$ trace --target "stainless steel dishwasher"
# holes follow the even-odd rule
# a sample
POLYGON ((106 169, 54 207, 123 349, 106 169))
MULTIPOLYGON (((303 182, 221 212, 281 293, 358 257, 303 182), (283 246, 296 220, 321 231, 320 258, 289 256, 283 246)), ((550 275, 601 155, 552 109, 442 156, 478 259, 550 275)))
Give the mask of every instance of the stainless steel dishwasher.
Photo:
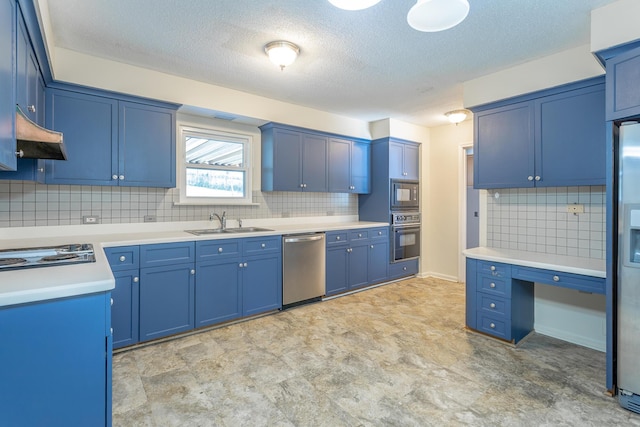
POLYGON ((283 235, 283 308, 289 307, 307 302, 318 300, 325 295, 325 233, 319 233, 307 234, 283 235))

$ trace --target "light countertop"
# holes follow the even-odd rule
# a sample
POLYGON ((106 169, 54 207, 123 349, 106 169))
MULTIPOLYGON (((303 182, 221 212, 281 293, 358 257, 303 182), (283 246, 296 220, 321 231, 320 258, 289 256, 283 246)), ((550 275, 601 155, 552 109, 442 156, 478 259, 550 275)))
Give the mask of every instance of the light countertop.
MULTIPOLYGON (((388 223, 358 221, 356 217, 343 217, 299 218, 245 221, 245 227, 259 227, 268 228, 273 231, 218 234, 198 236, 183 231, 208 228, 217 228, 217 224, 209 221, 196 221, 169 223, 94 225, 74 226, 7 228, 0 230, 0 249, 26 248, 74 243, 90 243, 94 245, 96 262, 80 264, 0 271, 0 306, 13 305, 107 291, 113 289, 115 284, 107 259, 102 248, 119 246, 204 240, 212 240, 328 231, 337 230, 388 226, 388 223)), ((230 222, 229 227, 238 226, 230 222)))
POLYGON ((484 247, 480 247, 464 250, 463 253, 467 258, 504 263, 556 271, 583 275, 604 278, 606 277, 606 265, 604 259, 598 259, 568 256, 504 249, 484 247))

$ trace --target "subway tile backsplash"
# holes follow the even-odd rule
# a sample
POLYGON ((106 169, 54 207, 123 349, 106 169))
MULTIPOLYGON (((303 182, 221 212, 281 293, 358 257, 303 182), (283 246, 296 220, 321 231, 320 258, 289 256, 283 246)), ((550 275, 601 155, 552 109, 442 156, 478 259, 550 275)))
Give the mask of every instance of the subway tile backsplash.
POLYGON ((585 186, 583 187, 568 187, 488 190, 487 203, 487 246, 491 247, 602 259, 606 256, 605 240, 606 222, 605 186, 585 186), (584 204, 584 213, 574 214, 567 212, 567 204, 584 204))
POLYGON ((181 221, 199 221, 208 219, 209 213, 226 211, 228 219, 256 219, 290 217, 345 215, 358 215, 358 195, 342 193, 316 193, 268 192, 254 191, 252 198, 257 205, 246 206, 230 205, 203 206, 183 205, 173 205, 179 200, 178 189, 172 189, 137 187, 117 187, 58 185, 46 185, 23 181, 1 181, 0 186, 0 227, 52 226, 82 224, 83 216, 92 215, 100 217, 100 222, 105 224, 120 223, 142 223, 146 215, 154 215, 158 222, 181 221))

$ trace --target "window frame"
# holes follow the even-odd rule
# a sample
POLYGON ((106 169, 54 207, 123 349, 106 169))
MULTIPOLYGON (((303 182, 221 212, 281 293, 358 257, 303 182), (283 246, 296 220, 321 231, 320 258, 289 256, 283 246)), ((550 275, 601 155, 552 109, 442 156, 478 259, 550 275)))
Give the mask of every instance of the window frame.
MULTIPOLYGON (((184 123, 178 123, 178 143, 177 168, 178 178, 177 180, 179 196, 179 202, 175 203, 181 205, 252 205, 252 155, 253 135, 249 133, 235 130, 232 131, 209 125, 184 123), (185 158, 186 152, 186 143, 185 139, 187 135, 193 135, 200 136, 211 139, 217 139, 223 141, 227 140, 234 143, 239 143, 243 145, 243 168, 237 168, 222 166, 218 169, 224 171, 233 170, 243 171, 245 175, 244 197, 240 198, 218 197, 188 197, 186 194, 186 171, 188 167, 197 167, 197 165, 188 165, 185 158)), ((217 169, 209 167, 202 169, 217 169)))

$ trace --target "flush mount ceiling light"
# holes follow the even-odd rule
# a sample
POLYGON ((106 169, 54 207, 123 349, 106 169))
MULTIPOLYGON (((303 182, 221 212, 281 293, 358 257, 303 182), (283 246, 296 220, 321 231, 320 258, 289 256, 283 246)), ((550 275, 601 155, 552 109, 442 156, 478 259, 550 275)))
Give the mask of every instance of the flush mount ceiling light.
POLYGON ((264 49, 270 60, 282 70, 287 66, 291 65, 296 59, 300 51, 299 47, 292 43, 287 41, 274 41, 265 45, 264 49))
POLYGON ((446 113, 445 114, 445 115, 449 120, 452 123, 457 124, 465 120, 470 111, 466 109, 459 109, 457 110, 450 111, 446 113))
POLYGON ((368 8, 380 2, 380 0, 329 0, 330 3, 339 8, 346 10, 360 10, 368 8))
POLYGON ((449 29, 459 24, 465 19, 469 11, 469 4, 467 0, 418 0, 416 4, 411 8, 407 16, 407 21, 411 27, 419 31, 426 32, 435 32, 449 29))

